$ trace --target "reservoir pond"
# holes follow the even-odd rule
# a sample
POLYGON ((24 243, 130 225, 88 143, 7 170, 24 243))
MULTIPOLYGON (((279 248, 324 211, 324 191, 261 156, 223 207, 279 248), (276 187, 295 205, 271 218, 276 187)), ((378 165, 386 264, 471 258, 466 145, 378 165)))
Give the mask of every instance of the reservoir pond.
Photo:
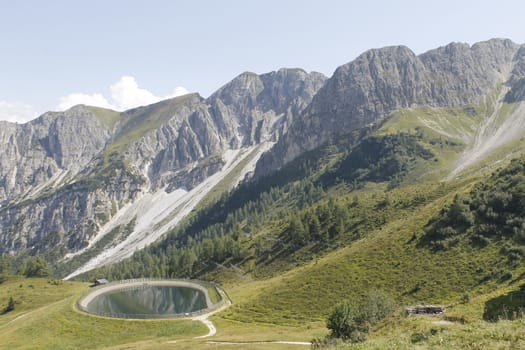
POLYGON ((149 285, 143 285, 120 290, 109 291, 95 297, 87 306, 87 311, 95 314, 113 316, 115 317, 144 318, 166 317, 186 314, 202 310, 207 307, 205 296, 201 290, 187 287, 175 286, 149 285))

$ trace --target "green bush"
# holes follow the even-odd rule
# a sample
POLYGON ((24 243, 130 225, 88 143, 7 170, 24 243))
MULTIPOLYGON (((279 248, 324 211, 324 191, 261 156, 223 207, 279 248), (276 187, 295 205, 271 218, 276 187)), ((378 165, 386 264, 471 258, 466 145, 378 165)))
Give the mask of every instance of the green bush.
POLYGON ((462 295, 460 302, 463 304, 466 304, 470 302, 472 299, 472 295, 471 297, 470 293, 466 292, 462 295))
POLYGON ((329 317, 327 321, 327 328, 331 331, 331 335, 336 338, 349 339, 359 328, 356 320, 358 313, 358 309, 356 305, 349 300, 345 300, 337 305, 332 312, 329 317))
POLYGON ((26 264, 24 272, 24 276, 29 277, 49 277, 51 274, 51 269, 47 261, 43 257, 37 256, 29 259, 26 264))
POLYGON ((7 306, 3 309, 2 314, 4 314, 14 310, 15 308, 15 304, 16 304, 13 298, 14 297, 10 297, 8 301, 8 302, 7 306))
POLYGON ((390 314, 395 308, 394 304, 390 298, 381 293, 371 293, 365 300, 358 304, 348 300, 343 301, 337 305, 329 316, 327 323, 327 327, 331 332, 331 337, 340 338, 344 340, 348 340, 354 342, 360 342, 365 340, 372 327, 390 314))

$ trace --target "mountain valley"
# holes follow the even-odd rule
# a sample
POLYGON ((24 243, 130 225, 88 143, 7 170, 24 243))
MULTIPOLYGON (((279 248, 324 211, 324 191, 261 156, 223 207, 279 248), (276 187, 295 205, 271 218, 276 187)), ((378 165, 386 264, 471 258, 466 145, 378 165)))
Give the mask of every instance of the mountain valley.
MULTIPOLYGON (((142 278, 190 278, 219 282, 234 304, 211 318, 219 331, 212 341, 225 342, 220 348, 241 348, 251 341, 313 341, 322 348, 379 349, 443 348, 524 348, 525 208, 525 47, 504 39, 493 39, 471 45, 454 43, 417 55, 405 46, 372 49, 336 69, 331 77, 298 69, 283 69, 266 74, 242 73, 207 98, 191 94, 122 112, 80 105, 63 112, 49 112, 26 124, 0 123, 0 252, 11 268, 2 268, 7 280, 0 285, 0 305, 19 288, 23 292, 15 313, 0 314, 0 337, 9 337, 12 348, 23 348, 32 327, 58 318, 76 329, 76 322, 89 324, 82 334, 88 338, 99 332, 109 338, 98 340, 97 347, 170 348, 171 339, 183 348, 209 348, 208 339, 193 339, 203 331, 191 321, 136 321, 137 336, 112 338, 108 334, 123 327, 124 321, 102 319, 106 329, 71 307, 90 281, 102 277, 114 280, 142 278), (385 293, 397 307, 393 313, 369 327, 360 341, 345 343, 327 337, 326 320, 340 300, 364 302, 366 296, 377 292, 385 293), (11 276, 37 256, 45 259, 53 270, 52 281, 11 276), (447 306, 445 316, 405 317, 404 306, 429 303, 447 306), (48 293, 32 306, 39 295, 28 283, 48 293)), ((85 348, 57 325, 56 337, 42 336, 41 348, 85 348)), ((272 343, 271 347, 287 349, 298 345, 272 343)))

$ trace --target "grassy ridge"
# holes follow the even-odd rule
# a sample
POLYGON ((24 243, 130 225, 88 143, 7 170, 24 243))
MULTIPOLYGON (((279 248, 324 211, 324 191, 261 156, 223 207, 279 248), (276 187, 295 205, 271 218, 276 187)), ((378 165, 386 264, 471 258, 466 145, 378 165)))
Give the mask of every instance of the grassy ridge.
POLYGON ((105 150, 106 155, 110 155, 113 153, 125 152, 128 145, 139 140, 150 131, 154 130, 158 128, 181 109, 186 103, 190 102, 192 98, 195 98, 195 94, 190 94, 168 100, 163 101, 144 107, 139 107, 121 114, 121 126, 118 134, 111 144, 105 150))
POLYGON ((113 130, 120 119, 121 117, 121 113, 116 111, 99 107, 89 106, 87 106, 88 109, 96 115, 99 119, 109 130, 113 130))

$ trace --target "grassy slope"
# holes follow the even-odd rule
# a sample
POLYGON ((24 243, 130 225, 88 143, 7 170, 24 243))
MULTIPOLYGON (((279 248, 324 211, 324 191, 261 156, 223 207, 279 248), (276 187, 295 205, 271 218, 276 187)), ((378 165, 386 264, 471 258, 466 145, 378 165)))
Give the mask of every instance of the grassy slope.
POLYGON ((448 174, 454 163, 466 146, 467 140, 473 138, 476 125, 480 122, 485 109, 478 106, 477 108, 472 107, 466 108, 434 108, 428 107, 413 109, 404 109, 395 113, 376 133, 380 135, 408 132, 415 133, 417 129, 423 136, 422 145, 433 152, 436 156, 437 162, 429 166, 423 167, 410 174, 411 180, 441 180, 448 174))
POLYGON ((89 106, 87 108, 96 115, 99 119, 109 130, 113 130, 116 124, 117 124, 121 117, 121 113, 119 112, 108 109, 103 108, 99 107, 89 106))
MULTIPOLYGON (((402 305, 429 302, 449 305, 447 316, 453 323, 436 323, 434 318, 405 318, 401 312, 377 326, 368 342, 353 347, 360 349, 415 348, 525 348, 525 324, 523 320, 489 323, 482 320, 484 306, 490 300, 516 289, 523 280, 525 269, 522 263, 511 272, 520 278, 510 281, 490 280, 480 283, 488 271, 509 269, 497 246, 492 244, 485 248, 474 248, 467 244, 460 244, 446 251, 434 252, 418 245, 424 226, 457 192, 468 192, 476 178, 445 185, 433 181, 440 179, 464 148, 461 137, 479 121, 480 114, 489 112, 489 107, 479 106, 470 109, 426 109, 402 111, 386 123, 377 133, 386 134, 402 131, 417 132, 416 127, 424 133, 423 144, 437 155, 435 167, 414 167, 402 187, 387 192, 382 185, 367 187, 357 192, 362 210, 368 211, 372 220, 384 222, 352 244, 342 241, 333 249, 314 257, 309 250, 297 254, 304 257, 295 265, 289 261, 270 263, 249 279, 239 277, 233 269, 218 270, 213 277, 221 282, 234 301, 234 306, 212 318, 219 331, 212 340, 242 341, 308 340, 326 335, 325 317, 339 299, 359 297, 370 290, 381 289, 392 295, 402 305), (419 117, 423 114, 436 121, 440 131, 421 123, 419 117), (474 296, 468 304, 457 304, 466 291, 474 296), (387 195, 390 201, 387 206, 380 205, 387 195), (448 141, 445 145, 432 141, 437 139, 448 141)), ((196 335, 207 332, 201 324, 184 321, 128 321, 110 320, 81 314, 71 307, 84 288, 85 284, 65 283, 60 286, 48 285, 46 281, 30 280, 34 287, 24 287, 27 280, 15 280, 0 285, 0 305, 6 305, 8 296, 22 292, 22 301, 13 312, 0 316, 0 339, 7 339, 5 348, 67 348, 96 347, 157 349, 174 347, 165 341, 177 339, 177 349, 210 348, 205 339, 192 339, 196 335), (29 343, 27 339, 37 339, 38 343, 29 343), (24 314, 21 318, 10 323, 14 318, 24 314)), ((291 345, 251 345, 220 345, 220 349, 267 348, 298 348, 291 345)), ((357 193, 344 194, 334 188, 331 194, 349 203, 357 193)), ((270 233, 274 228, 271 223, 267 228, 270 233)))
MULTIPOLYGON (((493 284, 477 285, 483 276, 476 272, 481 267, 486 270, 500 266, 505 269, 505 262, 497 255, 497 247, 490 246, 484 249, 471 248, 463 245, 448 251, 435 253, 425 248, 418 248, 418 238, 422 233, 422 229, 431 217, 452 195, 445 196, 413 210, 403 210, 396 206, 409 192, 405 189, 390 193, 390 200, 393 204, 392 215, 398 215, 380 229, 370 233, 355 243, 316 259, 305 265, 291 270, 274 278, 252 283, 247 286, 233 287, 231 292, 234 299, 238 298, 242 301, 225 313, 225 317, 245 321, 258 321, 285 324, 299 324, 323 319, 334 304, 334 300, 356 297, 370 290, 381 289, 389 293, 402 303, 426 302, 449 303, 456 301, 465 291, 489 289, 493 284)), ((363 197, 365 201, 381 200, 363 197)), ((416 194, 418 187, 413 187, 412 193, 416 194)))
MULTIPOLYGON (((478 269, 506 268, 495 246, 484 249, 470 248, 466 245, 448 251, 435 254, 424 248, 418 248, 413 233, 419 234, 422 227, 428 220, 452 195, 450 194, 431 202, 409 216, 403 216, 354 244, 331 253, 306 265, 266 280, 232 283, 229 287, 230 294, 236 303, 233 307, 219 315, 222 319, 248 324, 252 323, 286 325, 294 325, 304 332, 310 327, 311 338, 323 336, 324 317, 340 298, 353 298, 370 290, 381 289, 395 297, 401 305, 430 302, 448 305, 447 317, 462 322, 440 323, 440 318, 407 318, 398 314, 380 325, 365 344, 354 347, 362 349, 412 349, 416 344, 421 348, 468 348, 475 349, 498 348, 522 348, 525 343, 525 320, 490 323, 482 320, 484 306, 487 300, 506 293, 524 281, 519 279, 503 282, 496 280, 481 284, 482 275, 478 269), (466 291, 475 296, 469 304, 457 304, 466 291)), ((516 268, 515 275, 523 276, 524 266, 516 268)), ((463 191, 471 187, 468 183, 463 185, 463 191)))
MULTIPOLYGON (((433 166, 411 173, 412 179, 440 180, 446 177, 463 151, 469 147, 469 143, 473 141, 480 123, 494 113, 494 106, 501 90, 496 90, 479 104, 456 108, 440 108, 424 107, 412 109, 404 109, 397 111, 376 133, 380 135, 397 133, 401 131, 408 132, 413 132, 417 129, 424 134, 423 145, 433 151, 437 156, 438 162, 433 166)), ((482 159, 463 171, 461 177, 466 178, 472 176, 489 175, 496 167, 504 165, 511 159, 525 150, 525 139, 521 138, 509 143, 494 150, 488 154, 482 159)), ((497 112, 495 123, 492 127, 500 127, 518 107, 518 103, 503 102, 502 106, 497 112)))
POLYGON ((208 331, 205 326, 199 322, 178 320, 171 321, 131 321, 110 319, 88 315, 74 309, 74 304, 78 298, 88 287, 85 283, 64 282, 58 285, 49 284, 46 279, 30 279, 14 278, 0 285, 0 305, 5 305, 9 296, 13 296, 18 301, 15 310, 4 315, 0 315, 0 349, 82 349, 99 348, 143 341, 158 344, 169 340, 192 337, 204 334, 208 331))
POLYGON ((144 107, 140 107, 126 112, 121 115, 122 124, 118 134, 111 144, 105 150, 106 155, 110 155, 115 152, 125 152, 128 145, 139 140, 150 131, 158 128, 176 113, 177 109, 181 108, 193 98, 195 94, 190 94, 168 100, 163 101, 144 107))
MULTIPOLYGON (((451 250, 434 255, 426 249, 418 248, 412 236, 451 195, 447 195, 427 204, 411 216, 395 219, 384 227, 352 245, 335 251, 310 263, 278 276, 264 280, 242 281, 231 278, 227 288, 236 305, 212 318, 219 330, 213 341, 271 341, 280 340, 305 341, 325 335, 324 317, 335 301, 342 297, 351 297, 371 289, 384 289, 397 297, 401 304, 413 303, 421 301, 455 304, 465 290, 471 290, 474 297, 470 303, 452 306, 446 314, 451 320, 462 320, 466 323, 440 324, 433 318, 407 318, 397 315, 379 325, 367 342, 353 347, 359 349, 412 348, 416 345, 421 348, 522 348, 524 344, 525 324, 523 320, 492 323, 480 321, 486 301, 515 289, 518 281, 502 287, 495 280, 485 285, 477 285, 476 267, 498 265, 497 254, 474 249, 451 250), (418 292, 408 293, 419 281, 426 281, 418 292)), ((13 312, 0 316, 0 337, 4 340, 0 348, 53 348, 57 349, 105 347, 117 349, 129 348, 150 349, 174 348, 173 344, 166 342, 177 340, 177 349, 208 349, 207 339, 192 339, 197 335, 206 333, 206 329, 199 323, 183 321, 125 321, 106 319, 83 314, 73 309, 74 300, 87 288, 87 284, 67 282, 57 286, 40 279, 14 279, 0 285, 0 305, 5 305, 10 294, 21 302, 13 312)), ((242 344, 238 345, 221 345, 220 349, 293 349, 295 345, 242 344)), ((398 195, 418 192, 419 188, 391 193, 392 204, 397 201, 398 195)), ((374 198, 363 195, 361 200, 373 202, 374 198)), ((466 182, 464 190, 471 185, 466 182)))

